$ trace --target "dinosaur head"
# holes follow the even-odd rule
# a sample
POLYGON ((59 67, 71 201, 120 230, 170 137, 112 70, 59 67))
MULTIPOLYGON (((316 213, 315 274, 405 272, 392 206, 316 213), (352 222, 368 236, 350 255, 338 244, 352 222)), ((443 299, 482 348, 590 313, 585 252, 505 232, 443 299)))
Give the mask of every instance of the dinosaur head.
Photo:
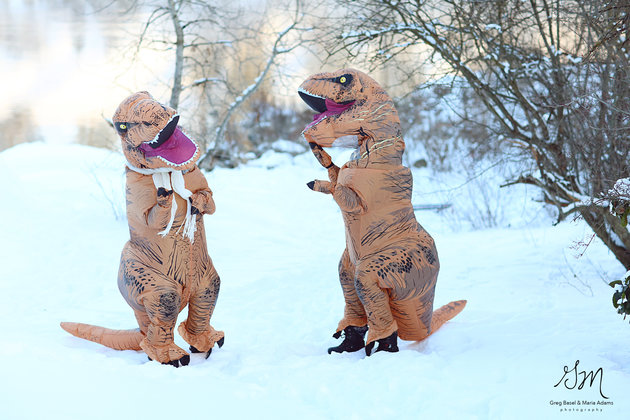
POLYGON ((335 145, 352 144, 346 140, 352 138, 358 139, 359 143, 368 138, 376 138, 386 136, 400 131, 400 125, 396 110, 391 99, 378 83, 364 73, 353 69, 342 69, 329 73, 319 73, 308 78, 300 85, 298 92, 301 97, 311 108, 317 112, 312 122, 303 130, 303 134, 307 141, 315 143, 323 147, 329 147, 335 145))
POLYGON ((181 170, 192 169, 199 156, 198 146, 186 135, 182 131, 178 125, 179 116, 175 110, 156 101, 148 92, 142 91, 133 94, 126 98, 118 107, 113 117, 114 126, 121 139, 123 153, 130 164, 138 168, 147 169, 169 168, 175 170, 181 170))

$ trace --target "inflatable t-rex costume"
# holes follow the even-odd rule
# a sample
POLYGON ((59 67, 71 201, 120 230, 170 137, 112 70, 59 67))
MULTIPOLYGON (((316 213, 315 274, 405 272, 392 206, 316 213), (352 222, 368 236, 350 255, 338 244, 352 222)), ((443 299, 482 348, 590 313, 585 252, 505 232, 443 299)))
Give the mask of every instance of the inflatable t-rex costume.
POLYGON ((205 352, 207 358, 215 343, 222 347, 225 333, 213 329, 210 322, 220 287, 219 277, 208 254, 202 214, 214 214, 215 206, 207 181, 196 165, 199 154, 198 146, 185 135, 177 125, 179 118, 175 110, 159 103, 147 92, 138 92, 128 97, 120 104, 113 117, 115 127, 121 139, 123 151, 127 161, 126 182, 127 214, 131 238, 123 248, 118 277, 118 284, 121 294, 133 309, 140 329, 123 331, 76 323, 61 322, 62 328, 74 335, 116 349, 144 350, 151 359, 178 367, 189 363, 190 356, 173 342, 173 332, 179 312, 188 304, 188 318, 179 325, 178 332, 190 346, 191 352, 205 352))
POLYGON ((342 210, 346 231, 346 247, 339 264, 339 276, 345 300, 345 310, 334 337, 339 338, 344 331, 344 340, 340 346, 329 348, 329 352, 356 351, 364 347, 367 354, 371 354, 375 341, 379 344, 376 351, 398 351, 397 335, 406 340, 422 340, 464 309, 466 300, 452 302, 433 312, 434 293, 439 267, 437 254, 433 239, 416 220, 411 202, 413 180, 410 170, 402 165, 402 156, 405 146, 401 133, 400 122, 392 100, 376 82, 364 73, 351 69, 344 69, 331 73, 316 74, 306 79, 298 89, 303 100, 318 113, 303 133, 317 159, 328 171, 329 181, 314 180, 307 185, 313 190, 331 195, 342 210), (357 148, 350 161, 338 168, 322 147, 351 144, 357 148), (363 338, 370 327, 366 345, 363 338))

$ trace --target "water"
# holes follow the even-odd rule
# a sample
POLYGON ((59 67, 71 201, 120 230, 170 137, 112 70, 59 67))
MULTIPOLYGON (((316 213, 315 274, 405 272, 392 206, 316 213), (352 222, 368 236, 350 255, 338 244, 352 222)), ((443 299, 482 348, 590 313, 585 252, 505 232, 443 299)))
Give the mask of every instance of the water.
POLYGON ((106 121, 113 113, 118 103, 131 92, 148 88, 156 95, 166 95, 169 86, 159 80, 166 80, 170 62, 164 54, 152 58, 152 52, 141 51, 139 56, 134 56, 137 37, 147 16, 138 11, 125 11, 125 5, 109 0, 0 0, 0 92, 2 99, 0 106, 0 151, 21 142, 42 141, 53 143, 80 143, 103 147, 116 147, 117 138, 106 121))

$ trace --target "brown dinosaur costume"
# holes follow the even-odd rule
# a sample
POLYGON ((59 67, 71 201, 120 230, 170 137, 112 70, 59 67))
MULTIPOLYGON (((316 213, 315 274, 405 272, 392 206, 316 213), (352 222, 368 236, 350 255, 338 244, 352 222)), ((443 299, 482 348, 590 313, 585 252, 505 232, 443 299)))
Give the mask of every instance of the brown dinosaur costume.
POLYGON ((413 180, 410 170, 402 165, 402 156, 405 148, 397 112, 390 97, 373 79, 361 72, 351 69, 343 69, 332 73, 322 73, 311 76, 300 86, 299 93, 303 100, 318 113, 303 133, 317 159, 328 171, 329 181, 316 180, 307 184, 313 190, 331 195, 342 210, 346 231, 346 248, 339 264, 339 274, 345 300, 344 316, 337 327, 336 338, 344 331, 347 342, 328 351, 356 351, 364 346, 363 339, 367 324, 369 328, 366 350, 369 356, 376 340, 379 344, 378 350, 397 351, 397 335, 406 340, 422 340, 463 309, 467 301, 454 301, 433 312, 434 293, 439 267, 439 263, 434 241, 416 220, 411 202, 413 180), (334 165, 330 157, 322 148, 334 145, 351 145, 357 148, 350 161, 340 168, 334 165))
POLYGON ((148 92, 138 92, 128 97, 120 104, 113 117, 115 127, 121 139, 123 152, 127 160, 126 183, 127 215, 131 237, 122 251, 118 280, 119 289, 127 302, 133 309, 140 329, 121 331, 83 324, 65 322, 60 325, 73 335, 103 344, 114 349, 144 350, 151 359, 178 367, 189 363, 190 356, 173 342, 173 332, 179 312, 188 304, 188 318, 179 325, 178 332, 190 346, 191 352, 205 352, 207 357, 215 343, 223 345, 224 333, 213 329, 210 322, 220 288, 220 280, 207 251, 202 214, 214 214, 215 206, 207 181, 196 165, 199 154, 198 146, 185 135, 177 125, 179 118, 175 110, 156 102, 148 92))

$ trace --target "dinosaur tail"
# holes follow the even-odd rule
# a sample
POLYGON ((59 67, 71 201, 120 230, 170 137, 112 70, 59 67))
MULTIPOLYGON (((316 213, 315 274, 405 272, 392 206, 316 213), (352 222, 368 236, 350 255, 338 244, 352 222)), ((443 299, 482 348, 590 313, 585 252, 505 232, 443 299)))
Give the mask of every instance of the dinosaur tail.
POLYGON ((102 327, 87 324, 70 322, 61 322, 60 325, 63 329, 74 336, 98 343, 110 348, 118 350, 141 350, 139 343, 144 337, 139 329, 133 330, 114 330, 102 327))
POLYGON ((438 329, 445 323, 456 316, 463 310, 466 305, 467 301, 465 300, 457 300, 449 303, 439 308, 433 312, 431 324, 431 332, 434 332, 438 329))

